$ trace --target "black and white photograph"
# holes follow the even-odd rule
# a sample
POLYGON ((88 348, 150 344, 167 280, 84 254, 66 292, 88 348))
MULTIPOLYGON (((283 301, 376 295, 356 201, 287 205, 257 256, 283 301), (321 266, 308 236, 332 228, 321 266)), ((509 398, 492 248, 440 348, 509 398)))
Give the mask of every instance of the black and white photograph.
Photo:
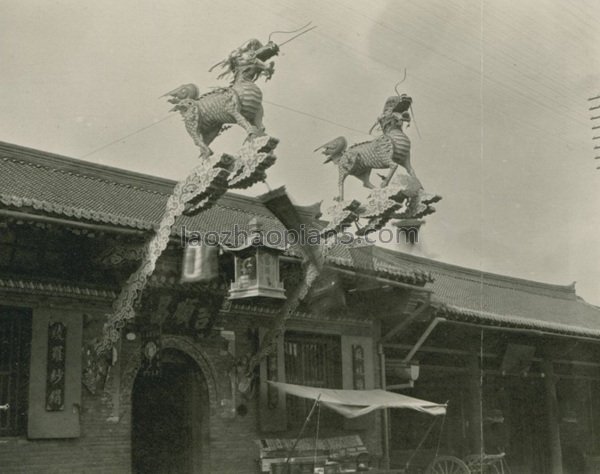
POLYGON ((0 474, 600 474, 600 2, 593 0, 0 0, 0 474))

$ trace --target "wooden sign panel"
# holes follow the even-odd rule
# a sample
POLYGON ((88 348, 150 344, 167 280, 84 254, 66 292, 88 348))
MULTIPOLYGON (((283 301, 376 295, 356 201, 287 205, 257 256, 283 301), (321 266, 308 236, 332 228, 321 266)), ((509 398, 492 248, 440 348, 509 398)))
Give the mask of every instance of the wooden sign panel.
POLYGON ((365 379, 365 356, 363 346, 358 344, 354 344, 356 345, 352 345, 352 355, 353 377, 353 389, 358 390, 363 390, 366 388, 365 379))
POLYGON ((66 338, 67 328, 62 322, 56 322, 49 325, 48 330, 48 349, 47 360, 46 383, 46 411, 63 411, 65 406, 65 381, 66 359, 66 338))

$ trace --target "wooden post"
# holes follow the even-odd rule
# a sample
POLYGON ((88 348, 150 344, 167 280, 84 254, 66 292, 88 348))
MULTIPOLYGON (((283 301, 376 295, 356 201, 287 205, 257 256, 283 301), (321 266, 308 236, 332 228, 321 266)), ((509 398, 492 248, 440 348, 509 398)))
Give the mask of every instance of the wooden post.
MULTIPOLYGON (((389 469, 390 465, 390 430, 389 413, 387 408, 383 408, 382 413, 383 451, 382 467, 385 469, 389 469)), ((380 358, 380 375, 381 379, 380 381, 382 390, 386 390, 387 383, 386 376, 386 369, 385 365, 386 363, 383 345, 380 342, 378 346, 378 351, 380 358)))
POLYGON ((553 364, 551 360, 544 358, 542 362, 542 370, 545 375, 544 380, 546 396, 546 408, 548 424, 548 444, 550 448, 551 470, 551 474, 563 474, 562 455, 559 426, 559 414, 557 397, 556 392, 556 378, 554 374, 553 364))
POLYGON ((475 454, 479 455, 483 452, 482 433, 482 401, 481 372, 478 356, 470 356, 468 362, 468 380, 469 398, 470 400, 468 418, 469 424, 469 430, 468 430, 470 454, 475 454))

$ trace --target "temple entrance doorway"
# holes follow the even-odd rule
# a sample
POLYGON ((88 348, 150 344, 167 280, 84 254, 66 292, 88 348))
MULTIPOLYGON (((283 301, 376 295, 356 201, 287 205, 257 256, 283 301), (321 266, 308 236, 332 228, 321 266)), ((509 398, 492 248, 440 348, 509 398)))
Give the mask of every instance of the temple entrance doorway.
POLYGON ((134 383, 132 395, 132 471, 136 474, 175 474, 208 473, 208 445, 209 404, 207 385, 200 369, 192 359, 181 351, 170 349, 166 349, 161 352, 161 373, 157 376, 144 376, 139 372, 134 383))

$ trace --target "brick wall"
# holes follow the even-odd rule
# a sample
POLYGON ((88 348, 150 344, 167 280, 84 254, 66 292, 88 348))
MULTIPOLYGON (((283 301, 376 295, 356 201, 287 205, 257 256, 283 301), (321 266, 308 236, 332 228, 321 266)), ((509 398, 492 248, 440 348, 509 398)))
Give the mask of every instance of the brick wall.
MULTIPOLYGON (((24 438, 0 438, 0 473, 131 473, 131 393, 139 359, 139 339, 133 342, 123 341, 120 363, 109 376, 104 392, 93 395, 84 387, 80 414, 81 436, 75 439, 45 440, 28 440, 24 438), (115 396, 115 373, 120 370, 120 392, 115 396), (114 405, 115 400, 119 404, 118 411, 114 405)), ((246 399, 237 391, 233 402, 230 378, 228 374, 232 367, 232 358, 222 340, 193 342, 191 338, 169 336, 165 339, 171 347, 180 349, 199 362, 211 396, 209 411, 210 427, 207 435, 201 442, 206 445, 203 451, 205 472, 212 474, 254 474, 258 472, 258 449, 254 440, 265 437, 295 437, 296 431, 275 434, 261 433, 258 428, 258 397, 246 399), (245 405, 247 412, 243 415, 232 416, 232 411, 241 404, 245 405)), ((251 331, 257 328, 257 319, 237 316, 226 317, 223 323, 225 329, 235 332, 235 351, 237 356, 254 352, 256 343, 251 331)), ((337 434, 359 433, 371 451, 376 454, 380 452, 380 436, 379 417, 377 414, 367 430, 324 429, 324 433, 337 434)), ((97 337, 101 328, 102 318, 98 316, 91 321, 86 322, 84 330, 84 342, 97 337)))
POLYGON ((105 396, 91 394, 83 388, 80 417, 81 429, 81 436, 75 439, 53 440, 28 440, 24 438, 0 438, 0 471, 4 474, 17 473, 130 473, 130 419, 127 410, 118 423, 106 422, 112 414, 112 407, 105 396))

